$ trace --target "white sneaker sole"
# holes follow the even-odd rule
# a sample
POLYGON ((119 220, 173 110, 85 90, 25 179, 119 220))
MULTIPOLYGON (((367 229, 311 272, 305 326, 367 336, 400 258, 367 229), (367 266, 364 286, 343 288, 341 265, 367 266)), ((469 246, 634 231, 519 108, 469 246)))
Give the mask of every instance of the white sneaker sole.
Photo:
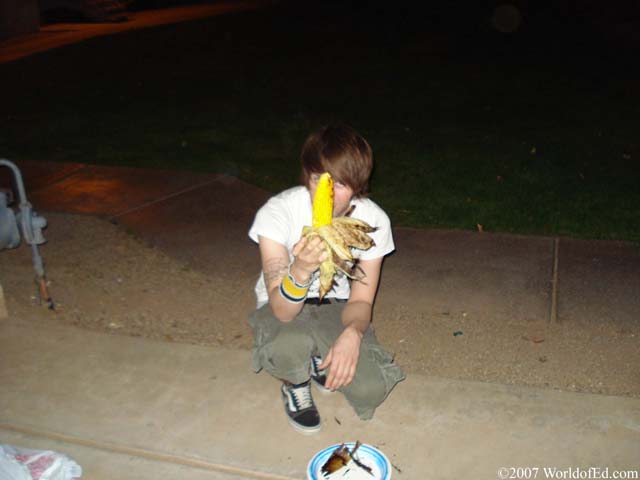
POLYGON ((299 433, 306 435, 312 435, 320 432, 322 427, 321 423, 314 427, 304 427, 298 424, 289 417, 285 411, 285 414, 289 424, 299 433))

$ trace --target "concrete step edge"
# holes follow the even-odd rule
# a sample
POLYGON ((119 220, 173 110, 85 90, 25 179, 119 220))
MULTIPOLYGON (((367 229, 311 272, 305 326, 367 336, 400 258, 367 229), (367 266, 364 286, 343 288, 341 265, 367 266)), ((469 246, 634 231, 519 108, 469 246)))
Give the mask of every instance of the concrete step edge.
POLYGON ((43 430, 31 426, 21 425, 0 420, 0 430, 24 435, 32 437, 40 437, 69 444, 96 449, 116 454, 124 455, 193 468, 215 472, 235 475, 243 478, 265 480, 297 480, 292 477, 213 462, 203 459, 155 451, 149 449, 87 439, 66 434, 43 430))

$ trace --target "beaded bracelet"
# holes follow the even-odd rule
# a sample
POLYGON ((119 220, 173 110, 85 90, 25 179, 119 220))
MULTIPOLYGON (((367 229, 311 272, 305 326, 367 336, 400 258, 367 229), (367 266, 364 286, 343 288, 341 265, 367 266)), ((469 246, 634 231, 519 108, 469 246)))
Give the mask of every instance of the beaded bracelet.
POLYGON ((305 284, 300 284, 294 277, 291 272, 291 266, 293 262, 291 262, 288 266, 287 275, 289 278, 293 283, 293 284, 299 288, 308 289, 310 286, 312 282, 313 277, 310 277, 309 281, 305 284))

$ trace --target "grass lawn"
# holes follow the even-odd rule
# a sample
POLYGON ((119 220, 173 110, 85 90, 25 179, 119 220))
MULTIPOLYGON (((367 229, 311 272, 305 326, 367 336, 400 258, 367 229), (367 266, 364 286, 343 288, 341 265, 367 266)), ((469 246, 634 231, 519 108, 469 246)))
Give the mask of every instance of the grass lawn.
POLYGON ((224 16, 90 40, 0 66, 0 155, 18 162, 22 159, 65 161, 230 173, 274 192, 298 182, 298 153, 306 134, 323 123, 337 121, 353 125, 372 143, 376 160, 372 198, 387 210, 395 225, 472 229, 481 224, 489 231, 640 241, 640 78, 637 59, 576 30, 568 41, 558 25, 533 26, 511 35, 500 35, 486 27, 479 12, 456 19, 451 11, 438 18, 430 12, 394 12, 354 7, 347 13, 338 11, 338 2, 317 9, 315 17, 290 7, 224 16))

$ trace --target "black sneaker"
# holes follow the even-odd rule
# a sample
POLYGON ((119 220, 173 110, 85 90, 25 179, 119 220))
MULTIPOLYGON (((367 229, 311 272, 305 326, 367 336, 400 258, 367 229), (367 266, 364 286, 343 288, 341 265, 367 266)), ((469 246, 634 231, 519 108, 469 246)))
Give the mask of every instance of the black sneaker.
POLYGON ((322 363, 323 359, 317 355, 312 355, 311 360, 311 379, 319 391, 324 394, 329 393, 333 393, 333 391, 325 387, 325 384, 327 379, 326 374, 326 370, 320 370, 319 367, 322 363))
POLYGON ((311 434, 319 431, 321 428, 320 416, 311 395, 310 380, 297 385, 287 384, 283 383, 281 390, 289 423, 297 430, 304 434, 311 434))

